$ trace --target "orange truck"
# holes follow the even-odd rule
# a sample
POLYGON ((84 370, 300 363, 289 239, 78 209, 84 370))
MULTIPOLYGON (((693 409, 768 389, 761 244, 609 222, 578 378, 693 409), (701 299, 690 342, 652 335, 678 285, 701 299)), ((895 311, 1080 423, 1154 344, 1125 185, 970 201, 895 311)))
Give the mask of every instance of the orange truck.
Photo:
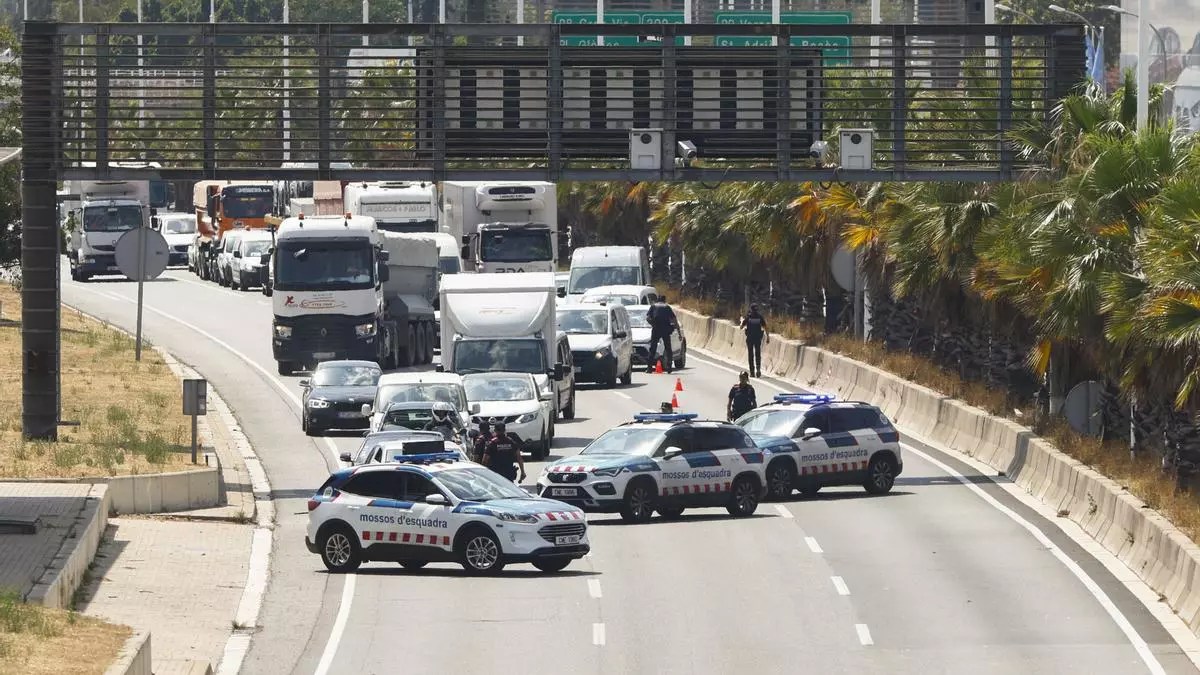
POLYGON ((203 279, 215 279, 216 254, 225 233, 233 230, 266 229, 275 204, 275 186, 269 182, 243 181, 199 181, 194 188, 194 207, 196 212, 197 226, 195 245, 196 250, 194 271, 203 279))

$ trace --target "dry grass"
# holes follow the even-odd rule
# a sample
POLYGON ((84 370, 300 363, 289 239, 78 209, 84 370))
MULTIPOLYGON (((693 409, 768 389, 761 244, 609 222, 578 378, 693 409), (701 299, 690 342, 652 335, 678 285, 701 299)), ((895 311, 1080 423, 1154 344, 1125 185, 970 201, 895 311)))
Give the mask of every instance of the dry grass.
POLYGON ((62 426, 57 443, 25 442, 21 432, 21 378, 20 295, 6 285, 0 287, 5 321, 0 322, 0 381, 7 384, 0 388, 0 477, 35 478, 69 478, 150 473, 190 468, 190 422, 181 413, 181 384, 156 351, 143 349, 141 364, 134 361, 134 340, 65 308, 62 313, 62 418, 79 421, 81 426, 62 426))
POLYGON ((0 672, 33 675, 79 675, 104 673, 116 658, 121 648, 132 633, 130 628, 71 612, 20 603, 13 595, 0 595, 0 672))
MULTIPOLYGON (((1021 409, 1003 390, 990 388, 979 382, 964 381, 955 373, 921 356, 906 352, 887 350, 877 343, 862 342, 844 334, 826 335, 820 326, 768 314, 767 319, 774 333, 869 364, 953 398, 961 400, 994 414, 1027 425, 1032 421, 1032 408, 1021 409)), ((1080 436, 1062 422, 1050 426, 1043 435, 1062 451, 1121 485, 1151 508, 1160 512, 1193 541, 1200 541, 1200 496, 1191 491, 1178 489, 1174 478, 1162 470, 1160 458, 1155 453, 1142 453, 1132 458, 1126 444, 1080 436)), ((693 298, 673 288, 670 297, 678 306, 707 315, 736 320, 742 310, 722 305, 710 299, 693 298)))

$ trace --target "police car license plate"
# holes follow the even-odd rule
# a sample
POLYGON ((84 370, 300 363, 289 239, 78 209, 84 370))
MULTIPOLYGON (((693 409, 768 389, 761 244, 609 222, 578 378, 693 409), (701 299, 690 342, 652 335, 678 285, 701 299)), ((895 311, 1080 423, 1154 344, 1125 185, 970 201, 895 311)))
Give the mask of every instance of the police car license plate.
POLYGON ((571 545, 578 544, 581 538, 580 535, 572 535, 568 536, 556 536, 556 545, 571 545))
POLYGON ((332 359, 337 355, 333 352, 317 352, 313 354, 314 358, 319 359, 332 359))
POLYGON ((108 271, 118 271, 120 270, 119 266, 109 266, 105 269, 108 271))
POLYGON ((551 496, 575 496, 575 488, 551 488, 551 496))

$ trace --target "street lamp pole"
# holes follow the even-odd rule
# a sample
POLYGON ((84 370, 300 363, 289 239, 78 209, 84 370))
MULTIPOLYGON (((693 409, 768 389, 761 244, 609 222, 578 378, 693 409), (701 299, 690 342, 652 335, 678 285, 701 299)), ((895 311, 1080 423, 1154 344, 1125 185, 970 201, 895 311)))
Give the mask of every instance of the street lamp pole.
POLYGON ((1138 30, 1137 41, 1137 61, 1136 124, 1138 129, 1144 129, 1148 123, 1149 76, 1150 46, 1145 36, 1145 25, 1150 28, 1158 41, 1165 60, 1166 54, 1166 45, 1160 30, 1153 24, 1143 19, 1146 14, 1146 0, 1139 0, 1139 12, 1133 12, 1118 5, 1105 5, 1100 7, 1101 10, 1124 15, 1137 19, 1138 30))
POLYGON ((1034 17, 1024 12, 1015 9, 1003 3, 994 3, 994 10, 1004 13, 1021 17, 1032 23, 1039 23, 1034 17))

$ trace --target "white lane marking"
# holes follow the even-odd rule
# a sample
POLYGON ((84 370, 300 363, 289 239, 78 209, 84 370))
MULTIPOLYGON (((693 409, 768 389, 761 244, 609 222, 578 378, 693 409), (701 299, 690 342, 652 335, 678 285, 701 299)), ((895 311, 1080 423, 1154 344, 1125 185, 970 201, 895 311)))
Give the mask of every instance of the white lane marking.
POLYGON ((839 576, 832 576, 831 579, 833 584, 839 595, 846 596, 850 595, 850 592, 843 578, 839 576))
MULTIPOLYGON (((739 375, 742 371, 725 366, 709 358, 701 358, 697 357, 695 360, 714 368, 728 372, 735 375, 739 375)), ((794 391, 796 389, 786 389, 768 381, 755 378, 751 383, 756 385, 760 384, 784 393, 794 391)))
POLYGON ((793 514, 782 504, 776 504, 775 508, 781 517, 788 518, 794 518, 793 514))
POLYGON ((994 498, 973 482, 953 468, 919 449, 904 445, 904 449, 922 458, 941 469, 986 502, 1026 530, 1077 578, 1113 620, 1131 643, 1150 672, 1156 674, 1164 674, 1165 670, 1145 641, 1105 592, 1079 565, 1049 539, 1041 530, 1024 518, 994 498))
MULTIPOLYGON (((356 585, 356 575, 345 575, 343 585, 343 589, 338 613, 332 630, 322 653, 316 675, 326 675, 335 655, 349 617, 356 585)), ((177 323, 208 339, 262 374, 267 380, 275 385, 297 408, 301 408, 301 400, 284 383, 246 355, 212 334, 184 320, 152 307, 144 305, 144 309, 177 323)), ((337 467, 341 466, 338 450, 335 443, 327 436, 323 440, 337 467)), ((136 305, 136 300, 127 299, 112 293, 113 298, 136 305)), ((99 295, 99 292, 84 289, 99 295)))
POLYGON ((808 546, 813 553, 820 554, 824 552, 822 548, 814 537, 805 537, 805 540, 808 546))
POLYGON ((865 624, 856 624, 855 628, 861 645, 866 646, 874 645, 868 626, 865 624))
MULTIPOLYGON (((592 634, 593 644, 597 646, 604 646, 606 643, 606 632, 604 623, 593 623, 592 627, 593 629, 592 634)), ((317 675, 324 675, 318 672, 317 675)))
POLYGON ((614 394, 620 397, 627 399, 627 400, 634 401, 633 397, 620 391, 613 391, 614 394))
POLYGON ((599 580, 590 579, 587 581, 589 596, 594 599, 598 599, 602 597, 602 592, 599 580))
POLYGON ((266 296, 261 296, 261 290, 256 292, 262 297, 254 298, 253 295, 254 291, 246 292, 235 291, 218 285, 214 285, 213 282, 203 282, 181 276, 177 276, 169 274, 165 274, 164 276, 173 280, 214 291, 254 300, 259 304, 270 305, 270 300, 266 300, 266 296))
MULTIPOLYGON (((1166 672, 1146 642, 1098 584, 1085 573, 1080 566, 1058 547, 1036 526, 995 499, 976 484, 954 469, 921 450, 905 444, 903 449, 920 457, 941 469, 975 494, 1025 529, 1072 573, 1097 601, 1127 638, 1151 673, 1159 674, 1166 672)), ((729 372, 740 372, 712 362, 711 358, 693 358, 698 361, 729 372)), ((781 392, 785 390, 769 382, 760 382, 781 392)))

